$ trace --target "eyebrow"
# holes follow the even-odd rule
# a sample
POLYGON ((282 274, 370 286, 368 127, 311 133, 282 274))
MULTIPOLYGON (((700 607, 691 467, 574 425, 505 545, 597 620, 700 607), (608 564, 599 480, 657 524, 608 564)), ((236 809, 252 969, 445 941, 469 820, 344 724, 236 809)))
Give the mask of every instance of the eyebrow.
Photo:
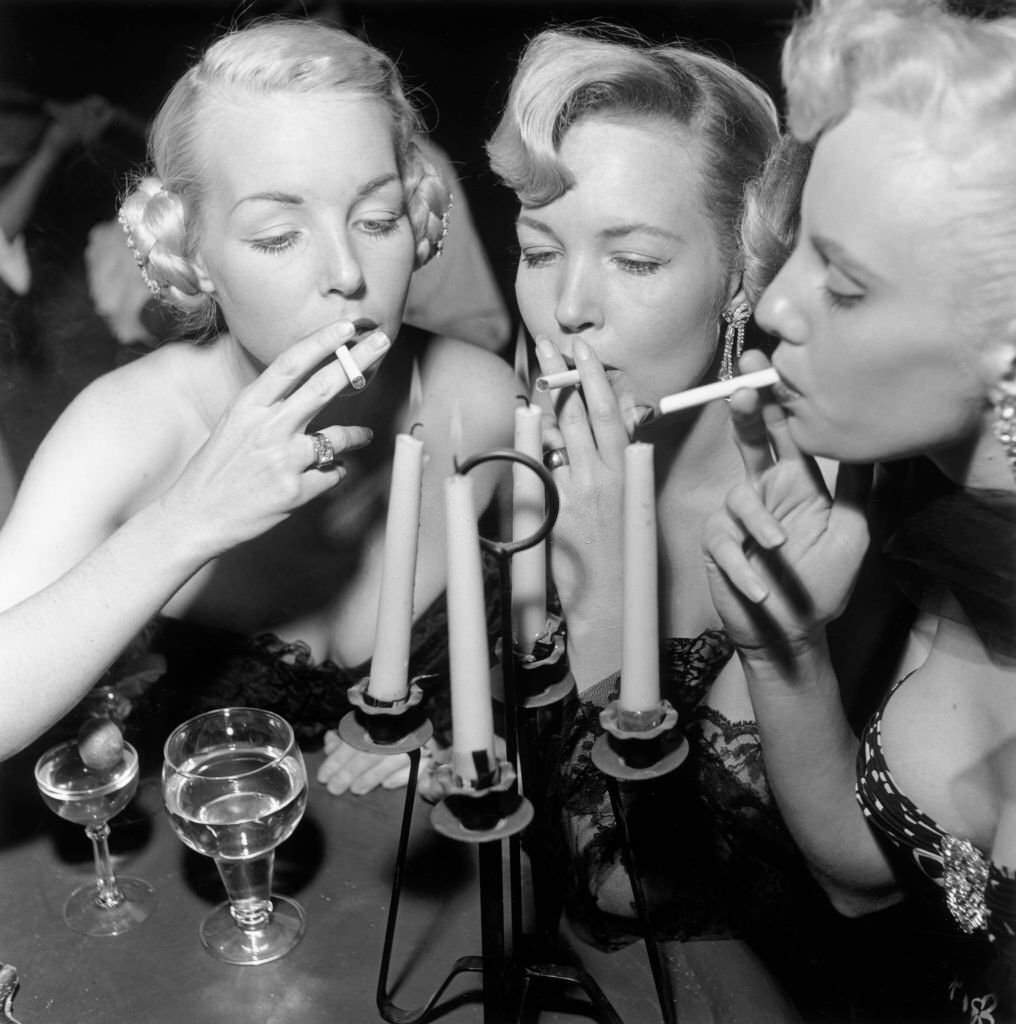
MULTIPOLYGON (((685 239, 679 234, 649 223, 639 222, 632 222, 604 229, 598 233, 600 238, 611 239, 621 238, 636 233, 644 233, 683 244, 685 239)), ((555 232, 545 223, 524 213, 517 217, 516 225, 528 227, 546 234, 556 237, 555 232)))
MULTIPOLYGON (((255 201, 272 202, 290 206, 302 206, 305 201, 301 196, 280 191, 266 191, 243 196, 234 204, 230 211, 231 215, 244 203, 255 201)), ((389 184, 400 180, 398 174, 391 172, 376 177, 360 186, 354 195, 354 201, 358 202, 389 184)))

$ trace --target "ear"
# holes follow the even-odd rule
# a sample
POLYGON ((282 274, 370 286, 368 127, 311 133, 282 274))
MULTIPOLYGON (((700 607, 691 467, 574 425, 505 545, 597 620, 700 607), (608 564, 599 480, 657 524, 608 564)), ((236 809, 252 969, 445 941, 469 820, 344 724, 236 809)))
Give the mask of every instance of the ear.
POLYGON ((722 310, 733 310, 742 305, 749 305, 743 286, 743 276, 741 268, 736 268, 729 273, 726 283, 722 310))

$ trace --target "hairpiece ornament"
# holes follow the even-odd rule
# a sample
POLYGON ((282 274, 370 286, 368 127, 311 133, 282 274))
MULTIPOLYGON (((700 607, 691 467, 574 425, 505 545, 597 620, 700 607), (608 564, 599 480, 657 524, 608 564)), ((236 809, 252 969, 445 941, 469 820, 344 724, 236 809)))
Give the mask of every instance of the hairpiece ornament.
POLYGON ((118 214, 118 220, 125 234, 128 247, 141 273, 142 278, 147 288, 154 297, 159 297, 162 288, 150 275, 147 268, 147 259, 142 256, 136 245, 131 228, 122 209, 118 214))
POLYGON ((1003 446, 1011 470, 1016 478, 1016 394, 1005 393, 995 402, 995 411, 994 432, 995 436, 1003 446))
POLYGON ((449 224, 451 211, 454 204, 454 195, 449 192, 447 206, 441 217, 441 232, 435 244, 435 256, 439 257, 443 254, 445 243, 449 228, 449 224))
POLYGON ((722 314, 723 319, 727 325, 724 336, 724 342, 722 358, 718 378, 724 381, 732 379, 735 375, 738 362, 743 351, 744 344, 745 326, 751 314, 751 308, 748 303, 742 302, 732 309, 725 309, 722 314))

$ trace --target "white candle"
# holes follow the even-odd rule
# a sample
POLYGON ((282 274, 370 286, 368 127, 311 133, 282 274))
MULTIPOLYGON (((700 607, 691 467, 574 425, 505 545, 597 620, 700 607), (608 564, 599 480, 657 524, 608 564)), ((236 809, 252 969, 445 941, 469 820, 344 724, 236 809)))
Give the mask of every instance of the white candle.
POLYGON ((645 711, 654 707, 660 702, 656 506, 653 457, 654 449, 652 444, 635 442, 625 449, 623 531, 623 627, 620 708, 627 711, 645 711))
MULTIPOLYGON (((546 545, 542 541, 532 547, 515 554, 512 559, 512 611, 515 640, 520 650, 527 655, 532 652, 537 638, 545 631, 547 619, 546 596, 546 545)), ((536 533, 544 518, 545 494, 542 479, 529 468, 516 464, 513 468, 513 539, 518 540, 536 533)), ((539 462, 542 454, 542 412, 538 407, 527 404, 515 409, 515 449, 539 462)))
POLYGON ((445 480, 447 571, 447 596, 453 744, 453 762, 457 775, 466 780, 476 779, 478 774, 474 759, 475 752, 486 752, 489 765, 494 766, 493 716, 482 567, 472 483, 467 475, 454 474, 445 480))
POLYGON ((396 438, 384 543, 382 577, 378 603, 374 651, 367 693, 376 700, 393 701, 403 699, 407 693, 421 496, 423 460, 423 443, 409 434, 401 433, 396 438))

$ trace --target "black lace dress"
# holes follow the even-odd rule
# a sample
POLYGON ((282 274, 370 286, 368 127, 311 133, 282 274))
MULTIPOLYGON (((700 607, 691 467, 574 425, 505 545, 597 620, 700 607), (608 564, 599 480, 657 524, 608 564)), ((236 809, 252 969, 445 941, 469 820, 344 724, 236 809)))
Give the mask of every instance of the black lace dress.
MULTIPOLYGON (((142 728, 167 734, 176 724, 203 711, 226 706, 253 706, 275 711, 290 722, 303 750, 320 748, 325 730, 334 728, 349 708, 345 691, 369 673, 370 662, 349 669, 328 660, 315 662, 306 643, 284 641, 272 633, 251 636, 159 615, 121 661, 121 668, 137 662, 139 649, 165 666, 160 679, 131 700, 134 707, 127 721, 128 729, 142 728)), ((448 745, 451 733, 448 687, 447 608, 443 594, 415 620, 411 637, 410 676, 419 677, 437 741, 448 745)), ((485 555, 484 568, 489 636, 496 637, 500 620, 496 561, 485 555)), ((109 680, 115 682, 118 669, 115 665, 109 680)))
MULTIPOLYGON (((855 947, 855 932, 833 910, 806 867, 781 818, 768 787, 756 722, 730 720, 708 704, 708 690, 734 650, 721 630, 709 630, 694 638, 671 638, 661 647, 662 694, 675 706, 691 749, 683 766, 659 780, 621 785, 639 869, 657 935, 664 939, 740 938, 748 942, 809 1021, 847 1020, 845 1007, 858 1005, 857 975, 865 969, 855 962, 857 949, 874 949, 869 935, 855 947)), ((546 848, 539 852, 550 876, 543 890, 556 893, 574 931, 584 940, 604 950, 618 949, 640 938, 638 920, 604 777, 590 760, 593 745, 602 732, 599 711, 619 695, 619 677, 615 674, 564 705, 557 722, 538 739, 546 768, 545 797, 540 806, 546 848)))

